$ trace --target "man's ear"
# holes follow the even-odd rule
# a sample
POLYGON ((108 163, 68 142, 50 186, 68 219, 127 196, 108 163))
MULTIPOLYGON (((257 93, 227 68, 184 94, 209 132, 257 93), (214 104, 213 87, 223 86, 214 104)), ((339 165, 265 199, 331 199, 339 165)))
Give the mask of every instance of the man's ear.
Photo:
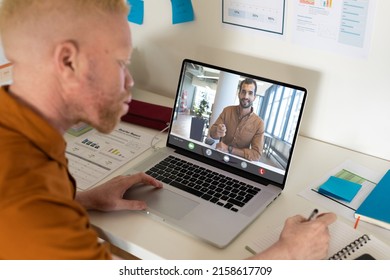
POLYGON ((77 73, 78 62, 79 56, 79 51, 77 43, 73 41, 67 41, 60 43, 56 46, 54 54, 55 63, 56 69, 62 78, 66 79, 74 77, 77 73))

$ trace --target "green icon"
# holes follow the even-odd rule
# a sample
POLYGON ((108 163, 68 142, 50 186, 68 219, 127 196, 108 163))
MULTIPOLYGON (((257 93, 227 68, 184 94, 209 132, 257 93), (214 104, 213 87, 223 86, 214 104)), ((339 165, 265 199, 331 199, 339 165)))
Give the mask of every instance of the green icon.
POLYGON ((188 147, 191 151, 192 150, 195 148, 195 144, 191 142, 189 144, 188 142, 188 147))

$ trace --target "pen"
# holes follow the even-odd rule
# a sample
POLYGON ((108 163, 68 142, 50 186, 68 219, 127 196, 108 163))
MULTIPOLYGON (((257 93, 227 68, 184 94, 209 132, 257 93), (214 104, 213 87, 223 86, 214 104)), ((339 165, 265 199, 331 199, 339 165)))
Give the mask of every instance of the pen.
POLYGON ((307 221, 311 221, 311 220, 315 219, 318 213, 318 209, 314 209, 308 218, 307 221))
POLYGON ((354 229, 356 229, 358 225, 360 218, 360 216, 358 216, 356 220, 354 225, 354 229))

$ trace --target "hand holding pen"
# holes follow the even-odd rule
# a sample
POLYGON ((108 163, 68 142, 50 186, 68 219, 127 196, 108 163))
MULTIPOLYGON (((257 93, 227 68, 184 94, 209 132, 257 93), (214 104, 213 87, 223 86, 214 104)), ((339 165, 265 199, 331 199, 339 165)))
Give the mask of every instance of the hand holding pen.
POLYGON ((328 227, 331 224, 335 221, 337 217, 334 213, 323 213, 319 214, 319 209, 314 209, 309 216, 306 218, 300 215, 293 216, 287 219, 284 227, 280 236, 280 240, 288 249, 286 250, 290 253, 289 258, 298 259, 321 259, 326 257, 328 249, 330 238, 328 227))
POLYGON ((252 259, 297 259, 302 260, 306 259, 310 260, 317 259, 324 259, 328 254, 330 236, 328 226, 334 222, 337 218, 334 213, 322 213, 318 216, 318 209, 314 209, 307 219, 301 215, 297 215, 287 218, 287 219, 277 242, 264 251, 252 257, 252 259))
POLYGON ((316 218, 318 214, 319 210, 318 212, 318 209, 314 209, 308 218, 307 221, 310 221, 316 218))

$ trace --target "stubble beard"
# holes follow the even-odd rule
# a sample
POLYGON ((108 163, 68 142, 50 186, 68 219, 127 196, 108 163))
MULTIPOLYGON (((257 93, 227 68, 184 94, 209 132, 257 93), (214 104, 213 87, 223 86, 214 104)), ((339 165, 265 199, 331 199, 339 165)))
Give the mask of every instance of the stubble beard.
POLYGON ((123 94, 121 99, 116 101, 114 106, 104 106, 103 104, 99 112, 99 123, 96 128, 99 132, 104 133, 109 133, 113 131, 116 126, 117 126, 121 119, 121 117, 127 113, 123 111, 123 106, 125 98, 123 97, 124 95, 123 94))
POLYGON ((240 106, 245 109, 249 108, 253 106, 253 102, 250 101, 246 102, 245 99, 241 99, 240 102, 240 106))

